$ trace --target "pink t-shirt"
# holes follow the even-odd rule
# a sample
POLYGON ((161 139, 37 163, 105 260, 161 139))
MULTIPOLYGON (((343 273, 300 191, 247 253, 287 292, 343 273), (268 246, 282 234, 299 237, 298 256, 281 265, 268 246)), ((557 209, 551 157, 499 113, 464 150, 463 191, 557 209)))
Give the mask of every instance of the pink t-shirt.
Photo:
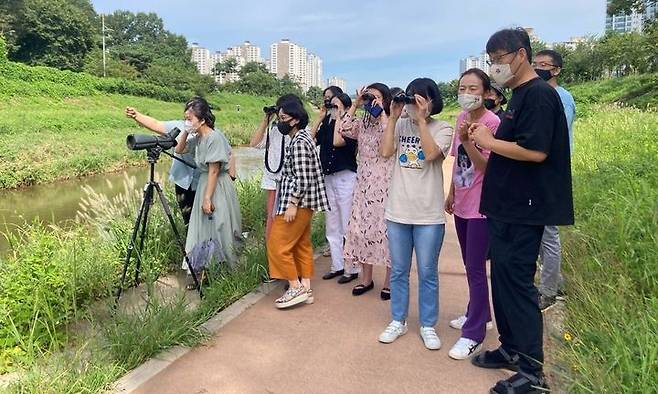
MULTIPOLYGON (((453 138, 453 142, 451 151, 451 155, 455 157, 452 180, 455 188, 454 209, 454 214, 464 219, 480 219, 486 217, 479 213, 480 200, 484 176, 484 172, 476 169, 462 145, 457 131, 456 131, 453 138)), ((499 117, 488 109, 481 118, 477 122, 485 125, 495 134, 500 123, 499 117)), ((457 118, 455 130, 458 130, 460 126, 466 117, 467 112, 461 112, 457 118)), ((485 157, 489 157, 490 152, 478 148, 485 157)))

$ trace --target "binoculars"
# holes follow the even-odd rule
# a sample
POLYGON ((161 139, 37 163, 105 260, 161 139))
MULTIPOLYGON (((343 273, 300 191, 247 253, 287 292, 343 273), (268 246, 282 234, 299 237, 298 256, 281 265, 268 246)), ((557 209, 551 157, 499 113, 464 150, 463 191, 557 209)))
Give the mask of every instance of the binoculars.
POLYGON ((408 95, 405 93, 400 93, 400 94, 394 97, 393 98, 393 102, 398 103, 411 104, 415 104, 415 97, 412 95, 408 95))

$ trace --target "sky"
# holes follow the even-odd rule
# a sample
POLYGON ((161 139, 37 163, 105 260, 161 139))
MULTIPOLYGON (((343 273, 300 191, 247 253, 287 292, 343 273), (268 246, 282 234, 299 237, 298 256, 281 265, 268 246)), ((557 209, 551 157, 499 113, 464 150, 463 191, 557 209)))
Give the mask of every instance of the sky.
POLYGON ((572 36, 597 35, 603 33, 605 21, 605 0, 552 0, 548 2, 521 0, 500 0, 492 1, 470 0, 362 0, 358 1, 338 0, 325 1, 295 0, 258 1, 254 0, 225 1, 195 0, 180 1, 162 0, 91 0, 98 13, 109 13, 121 9, 137 12, 155 12, 164 20, 165 28, 186 37, 189 43, 196 42, 212 51, 221 50, 238 45, 247 40, 261 47, 262 58, 268 58, 270 45, 286 37, 321 57, 324 63, 323 78, 337 76, 346 79, 350 91, 367 83, 378 82, 403 87, 415 77, 429 77, 438 81, 448 81, 458 77, 459 59, 478 54, 484 49, 488 37, 498 29, 514 26, 533 27, 540 39, 546 42, 566 41, 572 36))

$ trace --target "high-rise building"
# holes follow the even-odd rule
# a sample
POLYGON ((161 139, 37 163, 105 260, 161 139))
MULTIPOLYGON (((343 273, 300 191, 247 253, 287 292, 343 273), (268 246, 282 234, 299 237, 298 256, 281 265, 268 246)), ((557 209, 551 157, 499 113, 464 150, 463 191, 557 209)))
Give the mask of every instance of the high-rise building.
POLYGON ((281 41, 270 46, 270 58, 268 62, 270 72, 282 79, 286 74, 292 79, 300 84, 305 91, 312 86, 323 87, 323 63, 321 58, 314 54, 309 54, 306 48, 291 42, 289 39, 282 39, 281 41))
POLYGON ((582 43, 586 43, 588 41, 587 37, 577 36, 575 37, 571 37, 569 40, 561 42, 547 43, 547 47, 550 49, 555 49, 556 46, 561 45, 562 45, 568 49, 572 50, 576 49, 577 46, 582 43))
POLYGON ((334 77, 330 77, 327 81, 327 86, 335 86, 340 87, 343 91, 347 93, 347 84, 345 80, 345 79, 339 77, 333 76, 334 77))
POLYGON ((278 77, 282 78, 286 75, 303 86, 306 86, 307 63, 308 60, 307 49, 292 42, 288 39, 282 39, 280 42, 272 44, 270 48, 270 71, 278 77))
POLYGON ((227 82, 236 81, 240 78, 238 72, 247 62, 263 62, 261 55, 261 51, 260 47, 252 45, 249 41, 245 41, 242 45, 234 47, 227 48, 226 52, 217 51, 212 53, 206 48, 200 47, 198 43, 193 43, 191 47, 192 53, 192 61, 196 64, 200 74, 208 75, 212 74, 214 69, 217 64, 225 61, 230 58, 235 59, 237 64, 236 72, 227 74, 216 75, 215 80, 221 84, 227 82))
MULTIPOLYGON (((644 0, 644 12, 635 11, 628 13, 620 13, 613 15, 609 14, 606 10, 606 31, 613 31, 622 33, 631 32, 641 32, 646 21, 654 20, 658 14, 658 2, 654 0, 644 0)), ((606 1, 606 7, 610 6, 610 0, 606 1)))
POLYGON ((488 63, 489 57, 487 53, 484 51, 478 56, 470 56, 466 58, 460 60, 460 66, 459 73, 460 75, 467 70, 473 68, 478 68, 482 70, 488 74, 490 70, 490 67, 488 63))
POLYGON ((314 54, 308 54, 307 59, 307 65, 305 85, 305 90, 313 86, 321 88, 323 87, 323 76, 322 59, 318 56, 314 54))
POLYGON ((524 27, 524 29, 527 33, 530 39, 535 41, 539 41, 540 40, 538 36, 535 33, 535 31, 533 27, 524 27))
POLYGON ((244 59, 246 63, 253 62, 263 63, 261 56, 261 51, 260 47, 252 45, 250 41, 245 41, 240 47, 240 56, 244 59))
POLYGON ((191 49, 192 55, 192 61, 195 63, 200 74, 210 74, 211 69, 210 64, 210 54, 208 49, 200 47, 198 43, 192 43, 191 49))

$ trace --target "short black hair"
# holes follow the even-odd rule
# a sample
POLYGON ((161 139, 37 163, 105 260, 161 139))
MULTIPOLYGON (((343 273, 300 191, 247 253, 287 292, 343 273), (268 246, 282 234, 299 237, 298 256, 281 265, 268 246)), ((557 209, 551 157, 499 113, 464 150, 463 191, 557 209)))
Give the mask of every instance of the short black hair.
POLYGON ((343 91, 340 87, 331 85, 323 90, 323 96, 327 91, 331 91, 332 95, 335 97, 343 93, 343 91))
POLYGON ((291 100, 284 103, 280 106, 280 110, 292 118, 298 120, 299 122, 296 126, 299 131, 307 127, 309 121, 309 117, 307 112, 301 102, 297 102, 293 100, 291 100))
POLYGON ((285 103, 290 102, 296 102, 303 106, 303 102, 302 101, 297 95, 293 94, 286 94, 279 97, 276 102, 276 107, 278 108, 282 107, 285 103))
POLYGON ((459 79, 461 81, 462 78, 466 75, 474 75, 478 77, 482 82, 483 88, 485 92, 492 90, 491 89, 491 81, 489 76, 482 70, 478 68, 471 68, 462 73, 459 79))
POLYGON ((440 113, 443 108, 443 102, 440 90, 435 81, 429 78, 417 78, 410 82, 406 89, 406 94, 412 96, 417 94, 431 101, 432 105, 430 115, 434 115, 440 113))
POLYGON ((517 51, 522 48, 524 48, 527 54, 529 63, 532 62, 532 50, 529 35, 525 29, 518 27, 516 28, 502 29, 493 34, 489 39, 486 45, 486 52, 490 54, 503 49, 506 53, 517 51))
POLYGON ((198 96, 193 97, 186 103, 184 112, 190 111, 200 120, 204 120, 206 125, 214 129, 215 123, 215 117, 207 100, 198 96))
POLYGON ((547 56, 551 57, 553 64, 558 67, 562 68, 563 66, 563 60, 562 55, 558 52, 554 50, 548 49, 540 51, 534 56, 547 56))
POLYGON ((404 93, 404 91, 402 88, 398 87, 392 87, 390 90, 391 96, 394 97, 398 96, 400 93, 404 93))
POLYGON ((335 96, 342 104, 345 108, 350 108, 352 105, 352 101, 349 95, 345 93, 338 94, 340 95, 335 96))
POLYGON ((392 99, 391 93, 389 87, 382 83, 373 83, 367 86, 368 89, 374 89, 380 92, 383 98, 383 102, 384 110, 387 115, 390 115, 390 107, 392 99))

